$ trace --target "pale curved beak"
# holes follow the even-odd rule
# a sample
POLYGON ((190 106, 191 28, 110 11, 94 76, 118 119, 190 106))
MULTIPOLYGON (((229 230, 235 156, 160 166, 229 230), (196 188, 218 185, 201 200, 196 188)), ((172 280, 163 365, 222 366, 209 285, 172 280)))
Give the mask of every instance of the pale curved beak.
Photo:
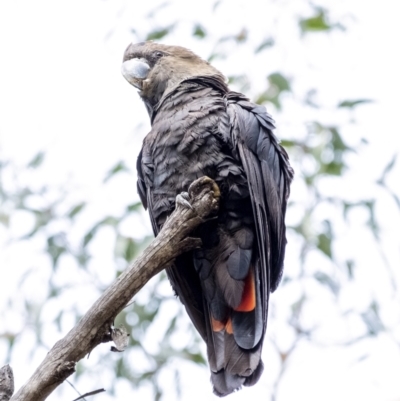
POLYGON ((142 81, 146 78, 148 74, 150 69, 149 65, 145 59, 140 59, 134 58, 123 62, 121 69, 122 74, 127 81, 137 88, 142 89, 142 81))

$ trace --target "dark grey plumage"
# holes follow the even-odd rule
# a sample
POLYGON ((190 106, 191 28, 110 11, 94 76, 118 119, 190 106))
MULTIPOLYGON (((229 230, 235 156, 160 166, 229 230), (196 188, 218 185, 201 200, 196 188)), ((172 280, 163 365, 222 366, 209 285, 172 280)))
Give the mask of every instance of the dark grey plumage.
POLYGON ((175 206, 176 195, 186 190, 195 179, 206 175, 216 180, 221 192, 221 202, 218 217, 201 226, 196 234, 203 240, 203 248, 183 255, 166 271, 171 283, 199 333, 206 342, 214 392, 222 397, 246 385, 254 385, 261 375, 263 368, 261 357, 262 344, 267 324, 269 294, 276 289, 282 274, 286 242, 284 220, 290 184, 293 174, 286 152, 278 143, 272 132, 274 125, 265 108, 250 102, 244 95, 230 91, 219 71, 187 49, 148 42, 129 46, 124 54, 123 74, 131 84, 137 87, 151 118, 152 128, 144 140, 138 160, 138 191, 144 206, 149 210, 155 236, 175 206))

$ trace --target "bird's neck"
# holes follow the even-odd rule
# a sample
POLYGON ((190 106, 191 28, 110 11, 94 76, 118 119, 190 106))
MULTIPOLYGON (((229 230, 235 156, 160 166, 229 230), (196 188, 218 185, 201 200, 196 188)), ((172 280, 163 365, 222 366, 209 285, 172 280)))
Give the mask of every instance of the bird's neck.
POLYGON ((177 84, 172 88, 164 92, 160 99, 156 102, 147 100, 148 99, 143 98, 147 110, 152 124, 158 111, 162 109, 167 99, 177 94, 184 94, 189 92, 196 91, 202 88, 207 87, 211 88, 220 92, 223 97, 230 91, 223 77, 219 75, 213 76, 199 76, 191 77, 182 81, 177 84))

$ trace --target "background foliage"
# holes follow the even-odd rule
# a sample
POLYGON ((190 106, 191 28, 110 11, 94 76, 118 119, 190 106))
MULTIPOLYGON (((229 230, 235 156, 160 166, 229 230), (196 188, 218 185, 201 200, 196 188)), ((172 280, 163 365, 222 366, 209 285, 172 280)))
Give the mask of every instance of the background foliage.
MULTIPOLYGON (((318 5, 304 1, 291 8, 283 1, 274 1, 268 6, 258 1, 257 8, 269 9, 262 16, 230 14, 233 1, 208 2, 201 18, 192 14, 186 18, 183 2, 165 2, 147 10, 142 20, 135 19, 134 7, 122 1, 117 25, 107 27, 104 42, 115 44, 121 29, 129 29, 131 41, 154 40, 186 46, 201 54, 226 74, 233 89, 247 94, 252 100, 265 105, 278 122, 278 134, 289 153, 296 175, 288 212, 288 254, 283 282, 272 298, 271 316, 263 360, 267 367, 261 384, 236 395, 263 394, 263 399, 282 400, 288 395, 282 382, 298 390, 315 380, 302 369, 307 356, 314 359, 313 373, 321 361, 316 354, 325 352, 324 361, 340 368, 363 364, 370 356, 368 349, 383 342, 392 344, 397 353, 400 340, 397 287, 400 277, 387 254, 381 236, 382 226, 389 227, 380 205, 389 205, 397 214, 391 218, 398 222, 399 194, 393 185, 397 159, 394 151, 376 165, 375 175, 360 178, 356 163, 368 153, 368 135, 358 131, 358 108, 373 107, 373 100, 363 96, 347 98, 325 95, 309 78, 303 82, 303 72, 318 66, 317 55, 308 51, 314 40, 324 47, 347 35, 355 23, 350 12, 338 12, 333 4, 318 5), (278 47, 286 44, 281 35, 288 35, 292 47, 286 50, 300 55, 295 64, 288 54, 280 55, 278 47), (331 352, 348 356, 342 366, 331 352), (385 285, 385 295, 375 290, 385 285)), ((28 163, 19 163, 0 153, 0 243, 4 251, 0 259, 3 284, 19 289, 1 298, 0 363, 11 363, 17 375, 23 360, 33 369, 56 340, 70 329, 94 300, 151 239, 149 225, 134 190, 135 143, 130 145, 130 154, 105 158, 103 175, 90 198, 70 177, 61 182, 46 182, 47 153, 32 154, 28 163), (98 198, 109 199, 109 208, 97 205, 98 198), (119 197, 121 191, 129 192, 129 197, 119 197)), ((117 318, 116 325, 123 324, 131 331, 131 346, 123 355, 108 352, 108 344, 96 349, 88 359, 79 363, 76 375, 71 380, 81 393, 105 386, 108 394, 95 396, 100 400, 122 399, 136 395, 144 399, 178 399, 195 393, 208 382, 204 347, 178 302, 174 299, 165 275, 161 274, 150 283, 117 318)), ((141 122, 146 118, 144 107, 132 109, 132 127, 136 137, 143 138, 148 127, 141 122)), ((54 397, 73 398, 74 392, 65 384, 54 397)))

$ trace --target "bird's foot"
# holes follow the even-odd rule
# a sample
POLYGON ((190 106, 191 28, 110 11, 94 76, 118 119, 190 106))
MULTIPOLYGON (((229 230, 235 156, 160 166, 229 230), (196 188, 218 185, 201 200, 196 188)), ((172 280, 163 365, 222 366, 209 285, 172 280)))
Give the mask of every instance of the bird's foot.
POLYGON ((190 197, 188 193, 186 192, 182 192, 176 196, 176 204, 185 208, 193 210, 193 208, 190 202, 190 197))
POLYGON ((191 198, 194 198, 203 192, 203 196, 207 193, 211 191, 214 198, 218 201, 221 195, 219 188, 215 181, 210 178, 206 176, 204 176, 196 180, 189 186, 189 190, 188 191, 190 195, 191 198))

